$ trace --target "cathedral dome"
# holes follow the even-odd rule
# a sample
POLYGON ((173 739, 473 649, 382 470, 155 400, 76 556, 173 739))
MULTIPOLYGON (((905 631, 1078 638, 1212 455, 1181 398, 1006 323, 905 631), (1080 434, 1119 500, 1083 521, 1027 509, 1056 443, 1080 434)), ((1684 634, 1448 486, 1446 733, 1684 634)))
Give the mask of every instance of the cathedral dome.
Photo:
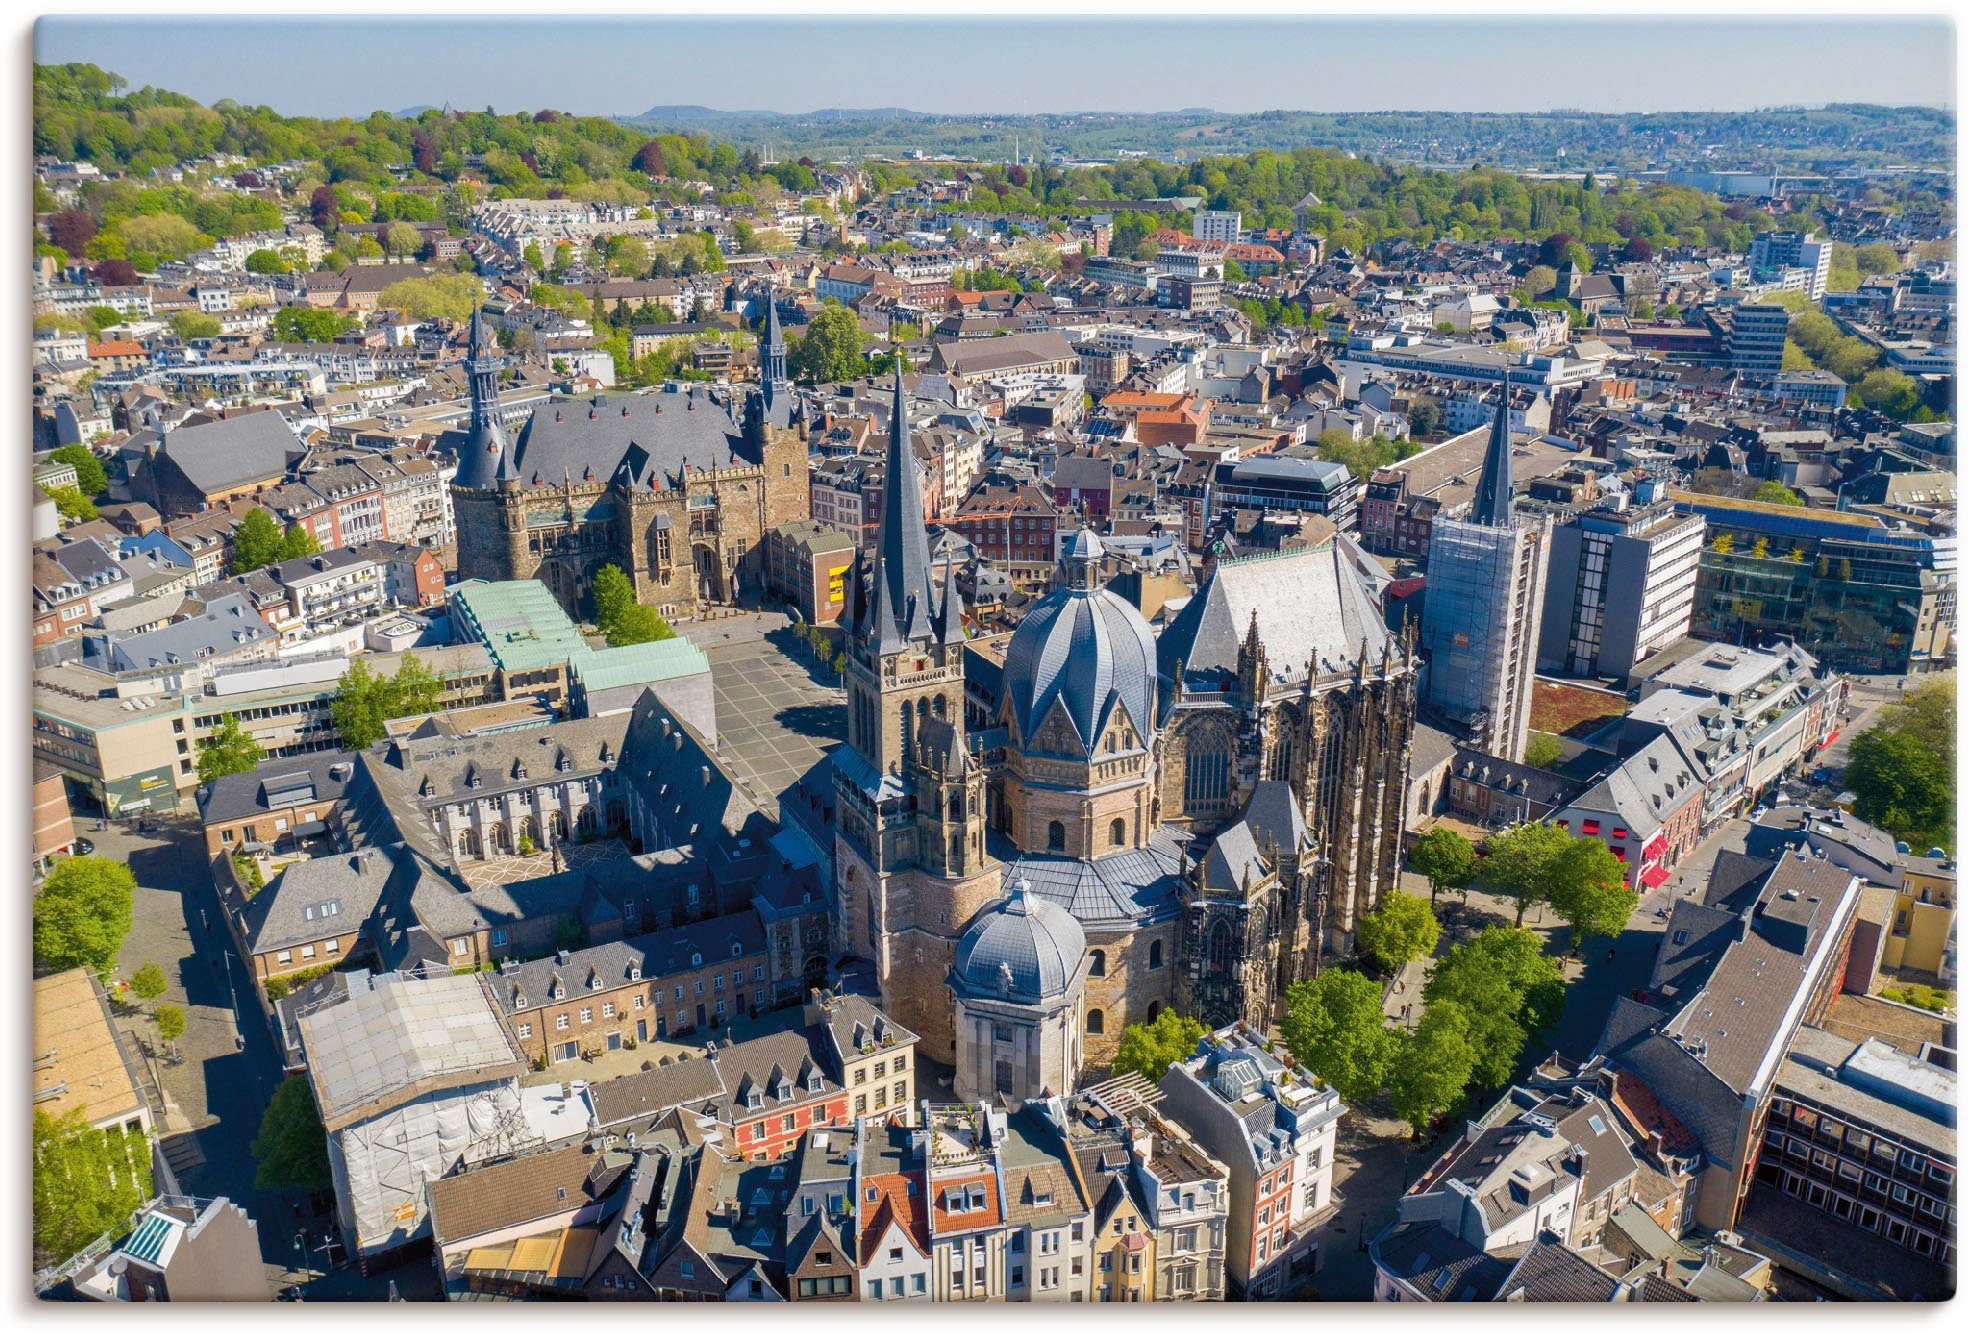
POLYGON ((1007 899, 987 909, 962 936, 954 953, 953 986, 962 996, 1003 1000, 1035 1006, 1055 1004, 1066 996, 1082 969, 1087 940, 1079 923, 1069 912, 1039 897, 1028 895, 1025 881, 1016 880, 1007 899))
POLYGON ((1096 584, 1096 570, 1102 556, 1101 542, 1086 529, 1071 540, 1062 558, 1067 582, 1037 603, 1024 619, 1007 647, 1002 680, 1022 743, 1026 745, 1060 699, 1087 755, 1094 755, 1114 709, 1122 707, 1140 736, 1149 738, 1155 727, 1153 713, 1157 648, 1148 623, 1132 604, 1096 584))

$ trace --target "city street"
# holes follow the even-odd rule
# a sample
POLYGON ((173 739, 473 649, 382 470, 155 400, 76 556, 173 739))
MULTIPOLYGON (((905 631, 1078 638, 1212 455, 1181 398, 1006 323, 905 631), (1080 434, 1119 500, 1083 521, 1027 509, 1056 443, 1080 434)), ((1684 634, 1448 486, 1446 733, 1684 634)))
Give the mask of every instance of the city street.
MULTIPOLYGON (((330 1217, 306 1214, 300 1195, 257 1189, 251 1147, 268 1100, 282 1078, 274 1043, 252 997, 253 981, 236 958, 220 924, 196 817, 152 817, 153 830, 146 835, 123 823, 98 832, 87 822, 97 855, 129 864, 137 878, 132 929, 121 952, 119 976, 126 980, 148 960, 159 964, 171 986, 161 1001, 185 1008, 187 1027, 172 1058, 147 1064, 161 1078, 163 1111, 158 1128, 183 1193, 199 1197, 223 1196, 245 1208, 257 1223, 271 1290, 304 1280, 307 1298, 384 1298, 386 1278, 359 1276, 354 1267, 327 1273, 323 1244, 334 1227, 330 1217)), ((119 1016, 119 1028, 135 1032, 147 1050, 155 1047, 155 1025, 146 1008, 119 1016)), ((435 1292, 429 1266, 419 1265, 400 1279, 399 1290, 408 1299, 435 1292)))

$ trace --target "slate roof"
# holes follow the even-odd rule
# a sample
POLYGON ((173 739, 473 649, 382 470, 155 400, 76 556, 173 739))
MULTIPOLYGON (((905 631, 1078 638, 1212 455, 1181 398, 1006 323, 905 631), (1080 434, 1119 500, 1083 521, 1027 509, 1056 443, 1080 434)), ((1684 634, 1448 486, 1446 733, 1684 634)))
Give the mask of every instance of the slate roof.
POLYGON ((600 394, 583 399, 559 399, 536 406, 519 431, 513 450, 514 475, 530 485, 560 486, 565 477, 575 482, 621 479, 639 487, 649 487, 656 476, 660 489, 683 486, 691 473, 761 464, 760 451, 746 432, 743 403, 732 395, 703 385, 646 395, 600 394))
POLYGON ((127 454, 133 447, 141 454, 148 442, 158 440, 160 452, 193 487, 210 494, 282 476, 293 462, 306 454, 306 445, 278 412, 264 410, 178 427, 161 434, 149 429, 135 433, 124 449, 127 454))
POLYGON ((211 601, 200 614, 149 632, 118 638, 109 646, 109 660, 115 671, 195 663, 200 660, 242 653, 277 636, 244 595, 230 594, 211 601))
POLYGON ((1372 1244, 1380 1268, 1424 1293, 1429 1300, 1441 1302, 1482 1302, 1490 1300, 1517 1260, 1513 1253, 1489 1254, 1478 1249, 1435 1222, 1416 1222, 1398 1225, 1372 1244))
POLYGON ((1329 544, 1218 562, 1207 582, 1160 635, 1157 646, 1159 675, 1170 683, 1182 664, 1188 680, 1221 679, 1230 682, 1237 673, 1240 645, 1256 621, 1271 673, 1276 681, 1302 681, 1313 660, 1323 675, 1353 670, 1366 646, 1374 664, 1388 646, 1394 656, 1401 652, 1381 613, 1352 571, 1342 548, 1353 541, 1341 535, 1329 544))
POLYGON ((1189 841, 1184 832, 1167 827, 1154 832, 1144 848, 1122 851, 1087 860, 1056 854, 1022 851, 994 836, 991 854, 1002 862, 1002 885, 1009 890, 1017 879, 1027 881, 1028 893, 1066 909, 1086 926, 1110 927, 1158 922, 1178 914, 1178 888, 1182 854, 1189 841))
POLYGON ((349 751, 331 750, 261 761, 252 771, 223 776, 199 788, 197 795, 201 819, 207 825, 251 816, 294 802, 320 802, 325 810, 342 798, 354 769, 337 774, 338 767, 352 764, 354 757, 349 751))
POLYGON ((1028 895, 1025 884, 1016 880, 1006 899, 985 907, 964 932, 955 949, 951 977, 954 990, 973 997, 1001 999, 1031 1006, 1062 1003, 1085 967, 1086 937, 1075 917, 1048 899, 1028 895))
POLYGON ((766 950, 766 937, 755 912, 748 910, 656 932, 524 962, 499 972, 493 985, 499 1002, 508 1014, 555 1000, 579 997, 591 991, 618 987, 638 979, 656 979, 719 962, 758 955, 766 950))
POLYGON ((292 863, 250 899, 240 911, 248 953, 258 955, 361 930, 391 883, 406 884, 435 876, 402 845, 370 848, 292 863))
POLYGON ((1511 1302, 1608 1303, 1621 1301, 1625 1295, 1622 1283, 1599 1269, 1585 1258, 1569 1249, 1551 1236, 1546 1236, 1528 1247, 1501 1286, 1497 1294, 1501 1300, 1511 1302))
POLYGON ((1029 610, 1007 646, 1001 680, 1024 746, 1031 742, 1059 701, 1082 746, 1084 757, 1096 755, 1115 710, 1127 716, 1140 739, 1149 739, 1156 730, 1155 691, 1156 647, 1148 624, 1135 607, 1107 589, 1057 588, 1029 610))

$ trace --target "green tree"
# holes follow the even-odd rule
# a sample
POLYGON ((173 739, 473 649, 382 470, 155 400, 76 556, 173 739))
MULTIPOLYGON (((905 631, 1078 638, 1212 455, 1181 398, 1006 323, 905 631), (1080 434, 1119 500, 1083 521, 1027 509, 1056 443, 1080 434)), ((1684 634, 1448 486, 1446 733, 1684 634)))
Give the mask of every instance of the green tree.
POLYGON ((1540 769, 1547 769, 1553 766, 1561 759, 1562 749, 1559 737, 1552 733, 1530 729, 1524 749, 1524 764, 1540 769))
POLYGON ((285 561, 314 555, 320 552, 320 545, 312 531, 296 522, 290 524, 282 534, 279 559, 285 561))
POLYGON ((1954 676, 1948 675, 1927 681, 1918 690, 1883 710, 1878 723, 1853 738, 1844 782, 1857 794, 1857 814, 1915 845, 1954 848, 1956 800, 1956 709, 1954 676))
POLYGON ((378 303, 381 308, 400 311, 415 320, 444 319, 459 322, 467 320, 484 295, 484 289, 476 277, 454 273, 401 280, 388 286, 379 294, 378 303))
POLYGON ((249 253, 245 262, 247 272, 259 274, 278 274, 292 272, 293 264, 277 250, 262 248, 249 253))
POLYGON ((1433 901, 1443 889, 1468 886, 1477 873, 1480 860, 1470 841, 1449 826, 1436 826, 1420 837, 1412 848, 1410 859, 1413 870, 1429 879, 1433 901))
POLYGON ((609 643, 614 647, 674 639, 677 633, 653 607, 641 604, 633 604, 613 625, 608 634, 609 643))
POLYGON ((252 771, 264 758, 264 751, 251 734, 241 726, 234 714, 227 712, 222 715, 218 727, 196 745, 197 773, 201 785, 209 784, 220 777, 252 771))
POLYGON ((175 313, 170 319, 169 325, 175 335, 182 340, 190 341, 195 339, 217 337, 223 330, 218 317, 201 312, 187 310, 175 313))
POLYGON ((1578 951, 1584 938, 1590 935, 1614 937, 1622 933, 1638 903, 1638 897, 1626 884, 1626 867, 1598 837, 1586 836, 1574 840, 1554 861, 1551 871, 1550 901, 1570 927, 1570 952, 1578 951))
POLYGON ((805 331, 794 343, 789 352, 790 371, 799 380, 811 384, 851 380, 863 374, 867 366, 863 353, 862 331, 854 313, 837 304, 829 304, 813 318, 805 331))
POLYGON ((523 252, 523 263, 536 274, 546 271, 546 262, 538 244, 529 241, 523 252))
POLYGON ((1855 254, 1855 264, 1859 273, 1872 276, 1896 273, 1902 266, 1896 249, 1887 243, 1876 242, 1857 247, 1855 254))
POLYGON ((248 512, 235 526, 232 534, 233 546, 232 570, 236 573, 242 574, 257 570, 282 558, 283 536, 274 518, 266 511, 257 507, 248 512))
POLYGON ((1494 834, 1487 840, 1487 856, 1480 870, 1480 878, 1488 891, 1512 899, 1516 906, 1515 926, 1520 928, 1528 908, 1547 899, 1550 870, 1555 859, 1570 843, 1570 836, 1562 829, 1542 823, 1529 823, 1494 834))
POLYGON ((595 621, 598 629, 607 636, 611 629, 636 602, 634 587, 628 576, 615 564, 604 565, 592 582, 592 599, 595 610, 595 621))
POLYGON ((1411 404, 1409 412, 1409 430, 1413 438, 1429 437, 1439 429, 1442 416, 1438 401, 1428 398, 1420 398, 1411 404))
POLYGON ((160 1039, 167 1045, 173 1045, 185 1032, 187 1020, 185 1010, 175 1005, 167 1004, 157 1008, 155 1015, 160 1039))
POLYGON ((1464 1007, 1444 999, 1428 1002, 1417 1029, 1400 1039, 1390 1081, 1390 1095, 1393 1111, 1411 1125, 1413 1138, 1424 1136, 1440 1117, 1459 1106, 1478 1066, 1478 1055, 1469 1034, 1470 1022, 1464 1007))
POLYGON ((1804 499, 1798 494, 1781 482, 1770 479, 1761 482, 1756 488, 1751 499, 1766 504, 1801 507, 1805 504, 1804 499))
POLYGON ((382 739, 386 735, 385 723, 391 719, 432 712, 440 706, 444 682, 414 654, 405 655, 396 673, 387 678, 374 672, 363 659, 356 660, 339 680, 338 693, 332 705, 332 718, 346 747, 359 751, 382 739))
POLYGON ((1522 286, 1531 298, 1544 298, 1553 291, 1558 280, 1557 270, 1549 265, 1540 264, 1531 267, 1524 277, 1522 286))
POLYGON ((1524 929, 1493 925, 1447 953, 1431 970, 1425 992, 1426 1002, 1449 1001, 1458 1004, 1467 1016, 1467 1033, 1476 1054, 1475 1079, 1490 1088, 1506 1084, 1518 1067, 1521 1054, 1530 1037, 1549 1027, 1560 1014, 1565 984, 1559 964, 1543 953, 1539 937, 1524 929))
POLYGON ((1377 909, 1363 916, 1359 922, 1356 942, 1359 950, 1381 973, 1394 974, 1410 961, 1429 957, 1437 945, 1441 928, 1429 899, 1393 891, 1386 893, 1377 909))
POLYGON ((51 972, 83 967, 99 973, 112 969, 133 920, 135 877, 127 865, 107 858, 83 855, 62 859, 44 881, 33 905, 33 948, 35 960, 51 972))
POLYGON ((392 222, 383 232, 381 244, 386 254, 398 259, 413 255, 419 250, 423 243, 422 234, 407 222, 392 222))
POLYGON ((1398 1044, 1395 1035, 1384 1026, 1383 989, 1369 977, 1348 968, 1330 967, 1312 979, 1298 982, 1288 988, 1281 1034, 1298 1062, 1338 1091, 1347 1103, 1360 1103, 1374 1096, 1387 1082, 1398 1044))
POLYGON ((47 490, 47 494, 54 500, 63 519, 73 524, 98 519, 100 512, 96 504, 76 487, 61 487, 47 490))
POLYGON ((168 981, 161 967, 151 961, 146 961, 130 978, 130 990, 144 1003, 154 1002, 168 990, 168 981))
POLYGON ((33 1116, 33 1181, 34 1261, 41 1267, 64 1261, 100 1237, 121 1229, 133 1212, 150 1199, 153 1189, 149 1138, 140 1130, 92 1129, 83 1110, 75 1107, 60 1117, 38 1110, 33 1116))
POLYGON ((309 1082, 303 1075, 284 1078, 270 1098, 259 1130, 249 1148, 256 1162, 255 1187, 264 1190, 295 1188, 310 1192, 325 1191, 331 1184, 326 1134, 309 1082))
POLYGON ((1159 1080, 1172 1063, 1189 1057, 1208 1030, 1203 1024, 1174 1010, 1164 1010, 1150 1023, 1127 1026, 1120 1039, 1117 1055, 1112 1066, 1113 1073, 1137 1072, 1153 1082, 1159 1080))
POLYGON ((288 342, 327 343, 352 327, 353 321, 348 317, 335 311, 303 306, 284 306, 275 312, 270 324, 276 339, 288 342))

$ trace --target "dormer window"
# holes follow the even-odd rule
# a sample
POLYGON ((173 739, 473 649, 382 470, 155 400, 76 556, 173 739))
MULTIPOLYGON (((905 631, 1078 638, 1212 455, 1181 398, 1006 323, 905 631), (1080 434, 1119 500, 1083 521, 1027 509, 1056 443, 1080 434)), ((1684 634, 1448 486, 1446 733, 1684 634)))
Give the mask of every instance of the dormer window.
POLYGON ((731 944, 731 953, 732 957, 737 958, 741 956, 742 952, 742 943, 736 938, 731 944))
POLYGON ((641 965, 633 963, 629 968, 629 979, 634 982, 641 980, 642 976, 641 965))
POLYGON ((696 951, 691 954, 691 964, 696 967, 702 965, 703 959, 702 954, 696 951))
POLYGON ((748 1092, 747 1099, 747 1107, 751 1109, 758 1109, 762 1107, 763 1097, 758 1089, 753 1089, 748 1092))

